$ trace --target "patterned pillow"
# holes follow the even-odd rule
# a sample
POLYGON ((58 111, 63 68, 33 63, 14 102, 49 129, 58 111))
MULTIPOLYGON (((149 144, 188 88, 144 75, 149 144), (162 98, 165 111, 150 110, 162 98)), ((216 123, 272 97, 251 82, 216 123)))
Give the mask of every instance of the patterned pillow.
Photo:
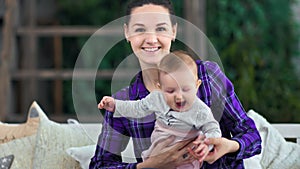
POLYGON ((0 123, 0 144, 8 142, 12 140, 28 136, 35 135, 37 131, 39 124, 39 120, 38 115, 33 106, 35 105, 32 105, 29 111, 28 115, 27 122, 22 124, 14 124, 0 123))
MULTIPOLYGON (((76 168, 81 168, 78 162, 67 154, 66 150, 71 147, 84 146, 93 144, 93 140, 88 136, 82 126, 77 124, 60 124, 50 120, 47 117, 44 113, 40 113, 40 123, 39 128, 37 134, 35 151, 34 153, 33 168, 53 169, 53 168, 57 169, 76 168)), ((41 109, 39 112, 43 112, 41 109)))
POLYGON ((0 158, 0 169, 10 169, 12 163, 14 158, 14 155, 11 155, 7 156, 0 158))
POLYGON ((32 161, 34 150, 36 139, 36 132, 39 120, 38 113, 36 108, 37 104, 34 102, 31 106, 28 115, 28 119, 26 123, 24 124, 19 125, 3 124, 5 123, 0 124, 1 131, 1 140, 2 144, 0 144, 0 157, 8 156, 10 155, 14 155, 14 160, 11 166, 11 168, 32 168, 32 161), (23 131, 27 133, 21 133, 18 131, 23 131), (31 132, 29 129, 30 127, 32 130, 31 132))

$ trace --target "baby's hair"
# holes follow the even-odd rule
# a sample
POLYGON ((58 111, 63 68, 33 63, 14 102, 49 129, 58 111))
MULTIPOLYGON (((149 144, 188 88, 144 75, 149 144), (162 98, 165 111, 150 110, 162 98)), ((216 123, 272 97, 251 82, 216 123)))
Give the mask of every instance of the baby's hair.
POLYGON ((171 73, 175 71, 180 68, 186 68, 187 71, 190 70, 196 78, 197 76, 197 66, 195 62, 189 53, 185 51, 179 50, 172 52, 163 57, 158 67, 159 71, 159 73, 171 73))

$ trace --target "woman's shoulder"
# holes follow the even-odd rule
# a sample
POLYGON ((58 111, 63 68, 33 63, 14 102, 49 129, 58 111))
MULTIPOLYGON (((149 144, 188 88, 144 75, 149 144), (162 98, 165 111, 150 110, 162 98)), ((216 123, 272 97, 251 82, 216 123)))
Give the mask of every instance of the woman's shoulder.
POLYGON ((129 98, 129 94, 130 90, 129 91, 129 86, 128 86, 126 87, 125 87, 118 91, 113 94, 112 97, 119 100, 129 100, 130 96, 129 98))
POLYGON ((143 86, 144 86, 143 84, 141 72, 140 72, 133 78, 133 82, 128 85, 130 86, 127 86, 114 93, 112 96, 113 97, 116 99, 123 100, 136 100, 136 99, 138 96, 139 92, 145 90, 143 86))
POLYGON ((196 60, 196 63, 198 67, 199 68, 203 67, 204 68, 207 70, 215 70, 220 69, 220 67, 218 63, 213 61, 208 61, 196 60))
POLYGON ((210 61, 198 61, 198 60, 196 61, 198 68, 198 74, 199 78, 203 79, 209 78, 213 78, 213 79, 218 77, 223 79, 225 76, 222 65, 217 63, 218 62, 210 61))

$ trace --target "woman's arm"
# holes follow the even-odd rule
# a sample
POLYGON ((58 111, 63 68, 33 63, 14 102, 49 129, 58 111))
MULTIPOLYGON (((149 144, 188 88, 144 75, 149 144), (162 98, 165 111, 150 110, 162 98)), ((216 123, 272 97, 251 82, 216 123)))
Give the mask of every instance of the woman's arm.
MULTIPOLYGON (((220 125, 227 133, 222 135, 228 138, 223 138, 216 141, 216 146, 223 147, 228 146, 228 149, 222 148, 222 150, 227 151, 226 153, 229 158, 234 158, 235 160, 244 159, 255 155, 261 153, 261 139, 258 131, 252 119, 248 117, 238 98, 235 93, 233 84, 230 81, 220 69, 216 63, 210 62, 204 62, 205 65, 208 71, 210 78, 211 89, 213 94, 212 97, 212 112, 217 111, 221 112, 220 125)), ((220 152, 215 152, 213 156, 218 157, 222 156, 222 151, 220 152)))
POLYGON ((126 131, 124 126, 123 125, 122 118, 113 118, 113 114, 109 112, 105 112, 104 120, 102 130, 98 140, 98 144, 97 144, 95 153, 91 160, 89 168, 92 169, 98 169, 111 167, 118 168, 135 168, 137 163, 123 163, 122 160, 120 153, 125 149, 128 143, 129 139, 130 138, 126 136, 126 131))

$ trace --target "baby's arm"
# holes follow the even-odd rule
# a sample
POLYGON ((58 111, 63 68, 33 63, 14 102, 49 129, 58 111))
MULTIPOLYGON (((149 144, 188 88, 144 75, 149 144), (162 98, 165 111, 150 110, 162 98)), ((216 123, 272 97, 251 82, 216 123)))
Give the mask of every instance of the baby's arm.
POLYGON ((199 135, 197 139, 193 142, 195 148, 189 150, 190 153, 201 162, 202 162, 209 152, 213 149, 213 145, 208 145, 203 142, 207 138, 216 138, 221 137, 221 130, 218 122, 215 120, 210 108, 206 106, 203 102, 199 102, 198 105, 199 106, 196 120, 196 124, 201 124, 195 127, 202 131, 204 135, 199 135))
POLYGON ((123 117, 121 116, 128 117, 144 117, 147 112, 144 110, 148 108, 142 108, 146 106, 141 106, 143 105, 142 102, 147 102, 147 99, 139 100, 134 100, 136 101, 129 100, 127 101, 114 99, 113 97, 105 96, 104 96, 98 105, 98 108, 101 109, 106 109, 107 111, 114 112, 114 117, 123 117))
POLYGON ((115 99, 111 97, 104 97, 98 105, 99 110, 100 109, 104 108, 109 111, 114 112, 114 117, 124 117, 141 118, 154 112, 160 112, 168 110, 169 108, 165 102, 162 93, 157 91, 154 91, 144 98, 140 100, 121 100, 115 99))
POLYGON ((114 112, 115 110, 115 99, 111 97, 107 96, 104 96, 98 105, 98 108, 101 109, 106 109, 107 111, 114 112))

